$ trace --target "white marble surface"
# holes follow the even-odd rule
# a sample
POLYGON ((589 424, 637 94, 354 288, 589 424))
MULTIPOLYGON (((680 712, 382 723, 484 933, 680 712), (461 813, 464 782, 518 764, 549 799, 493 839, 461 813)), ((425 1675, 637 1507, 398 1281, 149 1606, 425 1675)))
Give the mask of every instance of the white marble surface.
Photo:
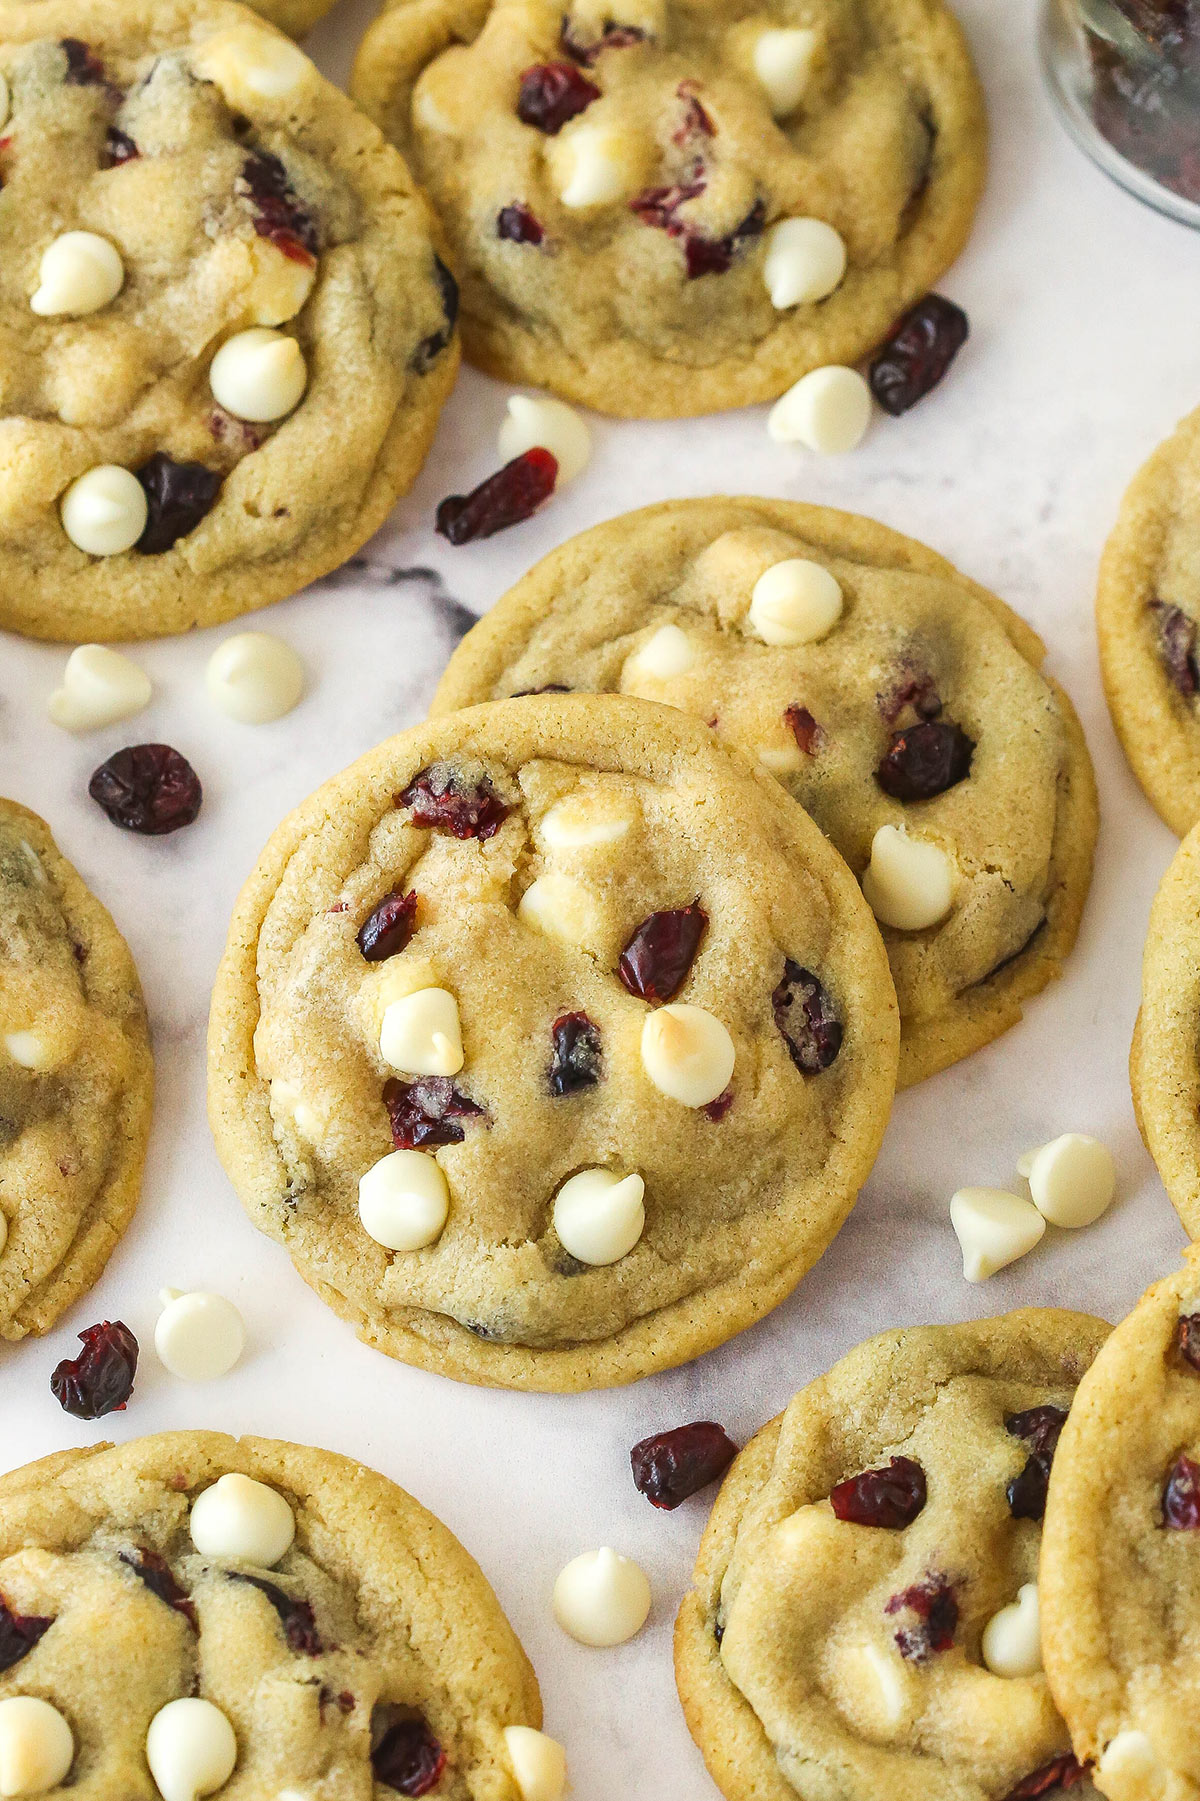
MULTIPOLYGON (((970 250, 942 286, 969 309, 973 336, 946 386, 901 422, 880 419, 856 455, 827 463, 767 441, 763 410, 675 424, 595 423, 596 458, 577 484, 534 521, 479 546, 450 549, 430 531, 436 501, 490 471, 505 390, 465 372, 421 480, 369 553, 373 570, 426 565, 475 613, 569 533, 650 499, 728 490, 810 499, 862 511, 926 540, 1009 600, 1047 637, 1050 664, 1080 707, 1098 770, 1104 815, 1096 878, 1079 948, 1064 979, 992 1048, 900 1099, 878 1166, 848 1226, 800 1291, 767 1321, 697 1364, 623 1391, 560 1399, 481 1392, 405 1368, 359 1345, 296 1277, 283 1253, 251 1230, 214 1156, 204 1118, 204 1026, 209 988, 235 892, 283 810, 388 732, 419 719, 451 643, 450 617, 421 579, 395 584, 345 575, 249 621, 285 635, 307 659, 312 691, 294 714, 266 729, 216 718, 202 696, 202 667, 220 631, 138 651, 157 688, 151 710, 130 724, 74 741, 49 725, 44 708, 66 653, 6 637, 0 645, 0 789, 40 811, 128 936, 144 978, 155 1035, 160 1092, 141 1211, 98 1288, 47 1339, 0 1351, 0 1462, 10 1467, 57 1448, 187 1425, 253 1431, 320 1443, 363 1458, 410 1488, 459 1534, 485 1568, 540 1671, 549 1729, 569 1744, 576 1801, 703 1801, 713 1790, 681 1721, 670 1669, 670 1625, 706 1513, 702 1498, 667 1516, 649 1509, 629 1481, 627 1447, 648 1430, 714 1416, 741 1440, 830 1360, 870 1332, 902 1321, 957 1320, 1027 1303, 1065 1303, 1118 1317, 1173 1259, 1183 1237, 1136 1133, 1125 1075, 1147 906, 1174 847, 1126 772, 1102 704, 1090 607, 1097 557, 1127 478, 1179 416, 1200 400, 1200 238, 1144 210, 1093 171, 1052 120, 1034 62, 1034 0, 960 0, 989 94, 995 136, 992 178, 970 250), (1069 1127, 1097 1132, 1120 1162, 1120 1201, 1101 1225, 1073 1238, 1053 1232, 1026 1261, 977 1289, 963 1283, 946 1204, 958 1184, 1010 1182, 1018 1152, 1069 1127), (118 833, 85 797, 89 771, 120 743, 161 737, 180 747, 202 773, 207 798, 197 825, 161 842, 118 833), (573 1553, 603 1541, 639 1558, 655 1584, 652 1623, 634 1644, 607 1653, 574 1646, 553 1623, 547 1602, 554 1573, 573 1553), (156 1365, 150 1340, 161 1285, 216 1287, 239 1303, 250 1330, 245 1363, 222 1383, 188 1388, 156 1365), (60 1413, 46 1382, 80 1327, 101 1316, 125 1318, 146 1347, 133 1404, 98 1428, 60 1413)), ((342 73, 368 9, 347 0, 313 40, 326 68, 342 73)))

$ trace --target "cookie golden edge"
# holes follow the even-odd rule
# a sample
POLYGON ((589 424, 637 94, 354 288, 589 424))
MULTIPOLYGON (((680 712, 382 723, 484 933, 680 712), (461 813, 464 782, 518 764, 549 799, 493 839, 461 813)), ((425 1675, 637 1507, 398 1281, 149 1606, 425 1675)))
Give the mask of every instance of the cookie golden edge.
POLYGON ((69 1307, 95 1285, 134 1214, 140 1194, 153 1107, 154 1073, 146 1011, 139 977, 130 951, 111 916, 59 848, 48 825, 40 816, 16 802, 0 798, 0 817, 18 822, 59 889, 65 916, 89 950, 89 974, 105 968, 103 991, 114 1017, 120 1024, 131 1054, 130 1078, 123 1093, 117 1131, 121 1149, 95 1207, 85 1216, 66 1255, 50 1277, 27 1296, 9 1321, 0 1322, 0 1339, 17 1340, 46 1333, 69 1307))
POLYGON ((713 505, 748 505, 777 528, 838 545, 839 555, 885 556, 900 568, 951 579, 969 589, 992 612, 1019 654, 1044 676, 1059 707, 1066 739, 1066 760, 1059 779, 1059 801, 1053 849, 1054 872, 1045 925, 1011 962, 964 994, 951 1012, 902 1034, 898 1088, 902 1090, 942 1071, 987 1045, 1022 1020, 1024 1004, 1059 976, 1077 938, 1090 886, 1099 821, 1099 804, 1095 777, 1082 726, 1068 695, 1042 667, 1046 647, 1035 631, 1003 601, 925 545, 861 515, 803 503, 748 496, 715 496, 657 503, 588 529, 548 554, 499 599, 457 646, 433 696, 431 718, 479 702, 481 694, 490 690, 545 612, 549 596, 572 583, 575 567, 590 567, 594 547, 615 525, 636 526, 659 518, 697 516, 713 505))
POLYGON ((1142 995, 1130 1052, 1130 1079, 1135 1115, 1144 1142, 1189 1237, 1200 1238, 1200 1055, 1197 1050, 1200 1002, 1200 829, 1198 825, 1183 840, 1159 887, 1151 907, 1143 956, 1142 995))
MULTIPOLYGON (((622 768, 621 743, 641 725, 666 733, 673 755, 709 756, 715 769, 751 782, 777 813, 782 836, 802 839, 804 854, 821 867, 823 884, 861 927, 858 964, 861 994, 874 996, 873 1010, 862 1017, 864 1068, 851 1122, 843 1126, 846 1198, 826 1231, 748 1292, 745 1269, 710 1288, 653 1312, 610 1338, 551 1349, 487 1343, 451 1319, 420 1310, 420 1329, 390 1319, 382 1332, 349 1297, 297 1262, 299 1273, 335 1313, 350 1323, 363 1341, 404 1362, 473 1384, 541 1392, 574 1392, 621 1385, 692 1360, 719 1346, 773 1311, 816 1263, 846 1220, 878 1154, 894 1096, 899 1037, 898 1010, 882 940, 849 870, 801 809, 795 808, 775 782, 720 744, 701 722, 650 702, 579 695, 542 701, 542 715, 558 721, 542 738, 538 755, 585 761, 600 735, 609 761, 594 766, 622 768), (844 1141, 858 1137, 853 1153, 844 1141)), ((283 872, 311 826, 344 793, 352 797, 367 771, 400 755, 415 757, 414 769, 448 753, 446 719, 439 717, 387 741, 326 783, 288 816, 272 835, 237 900, 213 992, 208 1041, 208 1117, 220 1160, 252 1221, 273 1237, 266 1222, 277 1209, 278 1182, 261 1175, 262 1160, 275 1155, 267 1084, 256 1075, 253 1040, 258 1021, 257 973, 260 933, 283 872)), ((459 754, 495 755, 493 734, 508 727, 523 735, 528 728, 527 700, 471 707, 452 718, 459 754)))

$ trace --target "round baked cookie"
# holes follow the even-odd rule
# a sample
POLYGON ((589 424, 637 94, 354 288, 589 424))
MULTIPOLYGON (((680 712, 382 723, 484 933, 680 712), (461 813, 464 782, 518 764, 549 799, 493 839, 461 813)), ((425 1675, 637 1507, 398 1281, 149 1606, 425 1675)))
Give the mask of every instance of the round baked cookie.
POLYGON ((693 1586, 682 1602, 675 1634, 676 1676, 687 1720, 717 1785, 734 1801, 1022 1801, 1070 1787, 1081 1777, 1039 1664, 1036 1616, 1040 1516, 1055 1439, 1075 1387, 1109 1330, 1101 1320, 1062 1311, 1030 1309, 974 1324, 893 1330, 865 1342, 801 1392, 748 1445, 729 1470, 701 1543, 693 1586))
POLYGON ((1130 1070, 1134 1106, 1142 1137, 1158 1169, 1169 1196, 1191 1238, 1200 1239, 1200 973, 1196 967, 1200 953, 1200 830, 1198 826, 1184 839, 1164 877, 1152 905, 1143 955, 1141 1003, 1131 1049, 1130 1070))
POLYGON ((329 12, 336 0, 250 0, 254 10, 290 35, 298 37, 303 36, 329 12))
POLYGON ((1200 1730, 1193 1699, 1200 1676, 1200 1276, 1200 1253, 1192 1246, 1182 1269, 1154 1285, 1112 1335, 1083 1383, 1060 1445, 1050 1488, 1042 1563, 1043 1639, 1047 1673, 1058 1705, 1071 1728, 1076 1755, 1095 1767, 1095 1786, 1113 1801, 1193 1801, 1200 1792, 1200 1730))
POLYGON ((0 799, 0 1339, 43 1333, 97 1280, 136 1206, 149 1131, 153 1078, 145 1009, 133 959, 112 920, 59 851, 45 822, 16 803, 0 799))
MULTIPOLYGON (((541 1726, 541 1704, 535 1676, 480 1569, 445 1527, 398 1486, 345 1456, 268 1439, 182 1431, 50 1456, 0 1479, 0 1701, 34 1695, 59 1710, 75 1740, 66 1793, 80 1801, 146 1801, 160 1794, 147 1765, 147 1733, 161 1710, 188 1697, 224 1714, 236 1738, 236 1765, 219 1792, 253 1801, 371 1801, 428 1793, 446 1801, 522 1801, 504 1729, 541 1726)), ((169 1794, 210 1793, 214 1784, 189 1789, 178 1766, 169 1794)))
POLYGON ((678 417, 770 400, 815 366, 855 361, 872 350, 953 261, 966 239, 984 178, 986 132, 982 98, 960 28, 941 0, 701 0, 624 0, 615 13, 606 0, 405 0, 384 10, 361 43, 351 92, 409 157, 445 224, 463 284, 464 346, 474 363, 508 380, 535 383, 604 412, 633 417, 678 417), (789 219, 809 222, 778 240, 773 229, 789 219))
POLYGON ((914 930, 883 926, 902 1016, 900 1085, 914 1082, 979 1048, 1020 1019, 1022 1003, 1056 975, 1075 938, 1090 879, 1097 816, 1094 780, 1080 725, 1065 693, 1039 669, 1045 648, 1030 628, 995 597, 928 549, 864 518, 794 503, 756 499, 698 499, 659 504, 595 527, 550 554, 501 599, 459 646, 438 689, 435 712, 550 684, 630 692, 692 711, 766 766, 818 822, 859 877, 867 869, 878 829, 893 826, 939 847, 952 861, 952 907, 940 923, 914 930))
POLYGON ((217 622, 291 593, 352 555, 416 478, 455 373, 455 284, 435 252, 430 215, 400 157, 292 43, 248 10, 223 0, 34 0, 2 10, 0 67, 12 99, 0 149, 4 274, 0 286, 0 372, 7 416, 0 424, 0 624, 39 637, 73 640, 148 637, 217 622))
POLYGON ((694 720, 646 702, 554 696, 511 701, 439 719, 388 741, 320 789, 275 832, 238 902, 216 984, 210 1028, 210 1116, 222 1160, 254 1223, 285 1245, 303 1276, 368 1341, 392 1355, 462 1379, 520 1388, 570 1390, 621 1383, 699 1355, 759 1318, 790 1292, 838 1230, 871 1166, 886 1123, 895 1078, 898 1022, 883 946, 850 874, 810 820, 694 720))

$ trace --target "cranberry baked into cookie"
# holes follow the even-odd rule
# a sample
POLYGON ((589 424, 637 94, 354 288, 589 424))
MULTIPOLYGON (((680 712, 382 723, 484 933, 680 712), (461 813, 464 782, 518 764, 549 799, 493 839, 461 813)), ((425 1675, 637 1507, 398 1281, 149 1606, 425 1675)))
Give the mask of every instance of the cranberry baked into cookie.
POLYGON ((1169 1196, 1191 1238, 1200 1240, 1200 972, 1197 967, 1197 923, 1200 918, 1200 825, 1184 839, 1160 885, 1151 910, 1143 956, 1141 1001, 1130 1057, 1131 1086, 1139 1128, 1169 1196))
POLYGON ((815 366, 855 361, 873 349, 954 260, 968 233, 985 172, 984 103, 958 24, 939 0, 700 0, 626 0, 615 10, 604 0, 401 0, 383 11, 358 50, 351 92, 406 154, 446 225, 463 285, 464 341, 471 360, 505 379, 535 383, 605 412, 638 417, 684 416, 771 399, 815 366))
POLYGON ((223 1162, 255 1224, 285 1245, 304 1277, 369 1342, 397 1357, 464 1379, 513 1387, 568 1390, 625 1382, 700 1354, 761 1317, 793 1288, 837 1232, 875 1158, 895 1085, 898 1023, 884 949, 852 877, 817 829, 772 783, 725 750, 697 720, 639 701, 543 695, 450 715, 388 741, 325 785, 277 830, 239 899, 215 990, 210 1030, 210 1117, 223 1162))
POLYGON ((0 1339, 43 1333, 96 1281, 136 1206, 149 1131, 153 1078, 146 1019, 138 977, 128 950, 110 917, 59 851, 45 822, 18 804, 0 799, 0 1339))
POLYGON ((1054 1447, 1076 1385, 1109 1331, 1101 1320, 1055 1310, 1025 1310, 988 1322, 890 1331, 863 1344, 800 1393, 742 1452, 727 1475, 702 1541, 692 1590, 683 1600, 676 1626, 676 1674, 687 1721, 727 1801, 1019 1801, 1075 1787, 1082 1777, 1040 1667, 1037 1594, 1040 1524, 1054 1447))
POLYGON ((547 686, 624 691, 693 711, 771 771, 821 826, 860 878, 883 927, 903 1020, 900 1084, 912 1083, 975 1050, 1020 1019, 1022 1002, 1055 976, 1074 941, 1089 883, 1097 817, 1093 775, 1080 726, 1063 690, 1039 669, 1045 647, 1022 619, 931 551, 867 519, 788 502, 716 498, 663 503, 597 526, 543 559, 469 634, 453 656, 435 698, 435 711, 547 686))
POLYGON ((0 62, 7 119, 0 145, 0 217, 6 246, 0 292, 0 368, 7 416, 0 421, 0 626, 67 640, 145 637, 215 622, 284 596, 346 559, 378 525, 419 470, 455 371, 455 284, 435 253, 428 210, 398 155, 291 42, 245 8, 220 0, 42 0, 3 8, 0 62))
POLYGON ((528 1801, 562 1792, 562 1750, 540 1734, 541 1704, 535 1676, 481 1571, 446 1528, 394 1483, 343 1456, 278 1441, 185 1431, 50 1456, 0 1479, 0 1759, 19 1784, 6 1794, 67 1793, 77 1801, 135 1801, 221 1792, 242 1801, 383 1801, 395 1794, 447 1801, 528 1801), (524 1786, 539 1763, 560 1777, 540 1790, 524 1786))

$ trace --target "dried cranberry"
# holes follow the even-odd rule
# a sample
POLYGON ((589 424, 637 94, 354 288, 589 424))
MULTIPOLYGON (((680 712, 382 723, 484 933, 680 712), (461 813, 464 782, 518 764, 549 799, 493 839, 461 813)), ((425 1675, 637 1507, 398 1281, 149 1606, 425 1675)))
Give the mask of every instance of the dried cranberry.
POLYGON ((808 756, 815 756, 825 747, 826 734, 809 709, 795 703, 784 709, 784 721, 794 738, 799 749, 808 756))
POLYGON ((907 1611, 915 1616, 917 1624, 900 1627, 893 1638, 903 1658, 919 1663, 927 1661, 933 1654, 945 1652, 953 1647, 960 1611, 953 1584, 943 1576, 931 1574, 916 1584, 890 1598, 883 1609, 888 1616, 907 1611))
POLYGON ((148 506, 147 524, 134 549, 145 555, 161 554, 172 548, 179 539, 191 533, 212 508, 223 482, 220 473, 195 462, 179 462, 159 451, 135 472, 146 494, 148 506))
POLYGON ((720 1123, 731 1109, 734 1099, 734 1091, 731 1085, 712 1101, 706 1104, 700 1109, 708 1121, 712 1123, 720 1123))
POLYGON ((699 1421, 652 1435, 638 1442, 631 1450, 630 1459, 635 1486, 656 1508, 669 1511, 722 1476, 737 1454, 737 1447, 720 1426, 712 1421, 699 1421))
POLYGON ((1171 1468, 1163 1491, 1162 1506, 1164 1527, 1179 1530, 1200 1530, 1200 1466, 1181 1453, 1171 1468))
POLYGON ((133 1571, 153 1594, 166 1605, 182 1615, 194 1631, 199 1630, 195 1605, 175 1577, 167 1561, 161 1554, 143 1546, 119 1552, 119 1560, 133 1571))
POLYGON ((547 683, 538 687, 516 691, 508 698, 518 698, 533 697, 550 693, 568 693, 573 691, 566 685, 559 683, 547 683))
POLYGON ((412 936, 417 908, 417 893, 396 888, 389 892, 376 906, 356 935, 356 942, 364 959, 372 963, 386 960, 404 949, 412 936))
POLYGON ((487 1119, 486 1110, 459 1091, 448 1077, 426 1076, 407 1082, 396 1078, 388 1079, 383 1090, 383 1100, 388 1113, 395 1148, 408 1150, 463 1143, 465 1135, 461 1120, 487 1119))
POLYGON ((645 30, 636 26, 607 23, 600 39, 586 44, 574 36, 568 23, 564 21, 560 40, 563 48, 574 61, 585 67, 591 67, 603 50, 628 47, 646 40, 647 34, 645 30))
POLYGON ((4 1597, 0 1594, 0 1674, 9 1669, 29 1654, 55 1621, 50 1617, 20 1615, 11 1610, 4 1597))
POLYGON ((1009 1482, 1006 1489, 1006 1496, 1011 1515, 1016 1519, 1040 1520, 1044 1518, 1052 1459, 1048 1454, 1035 1452, 1028 1459, 1021 1473, 1009 1482))
POLYGON ((887 1467, 867 1470, 835 1486, 828 1497, 835 1517, 842 1521, 868 1526, 896 1530, 906 1527, 923 1511, 927 1496, 926 1478, 922 1466, 914 1460, 904 1457, 893 1457, 887 1467))
POLYGON ((602 1048, 599 1028, 584 1011, 576 1011, 561 1016, 554 1021, 552 1028, 553 1053, 549 1074, 549 1084, 552 1096, 561 1097, 595 1085, 602 1079, 602 1048))
POLYGON ((248 1584, 263 1594, 274 1609, 282 1625, 287 1643, 294 1652, 311 1656, 321 1655, 326 1648, 316 1627, 314 1611, 310 1602, 292 1597, 277 1585, 265 1579, 242 1572, 228 1573, 230 1580, 248 1584))
POLYGON ((101 60, 88 44, 76 38, 69 37, 60 40, 60 47, 65 54, 67 67, 65 79, 68 84, 83 86, 107 86, 106 71, 101 60))
POLYGON ((804 1074, 815 1075, 827 1068, 836 1060, 842 1046, 844 1033, 828 993, 815 975, 789 958, 785 960, 783 977, 772 994, 772 1008, 776 1026, 784 1038, 794 1065, 804 1074))
POLYGON ((928 672, 905 664, 889 688, 879 693, 876 698, 879 711, 886 724, 896 726, 905 712, 911 709, 913 720, 933 720, 941 710, 942 703, 933 678, 928 672))
POLYGON ((636 928, 621 953, 617 972, 624 987, 633 995, 654 1004, 669 1002, 682 987, 687 978, 708 924, 708 916, 697 900, 689 907, 652 913, 636 928))
POLYGON ((460 840, 474 839, 489 840, 499 829, 511 809, 500 799, 486 774, 471 783, 448 763, 436 763, 420 771, 397 797, 397 805, 410 808, 414 825, 446 832, 460 840))
POLYGON ((1068 1416, 1067 1410, 1052 1403, 1045 1403, 1005 1418, 1005 1428, 1009 1435, 1018 1439, 1032 1452, 1053 1456, 1068 1416))
POLYGON ((704 193, 706 184, 701 163, 696 162, 689 181, 643 190, 630 201, 630 210, 646 225, 665 231, 670 237, 683 236, 687 227, 678 217, 679 208, 704 193))
POLYGON ((529 518, 554 490, 558 474, 558 461, 547 449, 535 447, 511 460, 467 495, 450 495, 439 504, 436 514, 436 531, 455 546, 480 538, 487 537, 529 518))
POLYGON ((1064 1791, 1075 1787, 1085 1780, 1087 1772, 1071 1753, 1060 1756, 1022 1780, 1005 1796, 1005 1801, 1039 1801, 1039 1798, 1055 1791, 1064 1791))
POLYGON ((279 158, 265 151, 253 151, 242 164, 241 178, 254 204, 254 227, 257 234, 271 242, 289 259, 311 265, 316 259, 320 241, 315 221, 291 188, 286 168, 279 158))
POLYGON ((685 263, 687 278, 691 280, 706 275, 726 272, 740 252, 764 230, 766 219, 765 204, 760 198, 742 221, 725 237, 715 240, 705 238, 697 234, 688 234, 685 243, 685 263))
POLYGON ((1150 602, 1150 611, 1155 615, 1158 629, 1160 656, 1171 682, 1181 695, 1189 697, 1200 691, 1200 661, 1197 657, 1197 623, 1177 606, 1159 601, 1150 602))
POLYGON ((556 135, 566 123, 580 114, 601 95, 601 90, 571 63, 536 64, 521 73, 516 115, 523 123, 550 135, 556 135))
POLYGON ((965 311, 938 294, 930 294, 903 316, 870 364, 869 383, 877 402, 887 413, 898 417, 931 391, 941 380, 969 335, 969 325, 965 311))
POLYGON ((152 743, 130 746, 115 753, 96 769, 89 782, 88 793, 116 826, 144 835, 165 835, 189 824, 198 816, 202 801, 201 783, 190 763, 170 746, 152 743))
POLYGON ((373 1717, 371 1761, 376 1779, 401 1794, 414 1797, 424 1796, 437 1786, 446 1765, 446 1753, 421 1715, 401 1712, 385 1704, 376 1706, 373 1717))
POLYGON ((120 1321, 104 1321, 77 1334, 84 1348, 77 1358, 64 1360, 53 1371, 50 1382, 52 1392, 64 1411, 79 1419, 90 1420, 124 1409, 132 1393, 138 1358, 138 1343, 133 1333, 120 1321))
POLYGON ((529 208, 520 202, 514 202, 501 209, 497 216, 497 235, 500 239, 518 244, 539 245, 545 240, 545 229, 529 208))
POLYGON ((975 743, 958 725, 948 721, 928 721, 894 732, 890 748, 876 770, 876 779, 883 790, 894 798, 907 802, 928 800, 946 791, 969 776, 975 743))
POLYGON ((1184 1361, 1194 1369, 1200 1372, 1200 1314, 1193 1314, 1179 1318, 1177 1333, 1177 1343, 1180 1354, 1184 1361))
POLYGON ((107 132, 103 154, 101 160, 101 167, 106 169, 115 167, 140 157, 140 151, 132 137, 115 127, 110 127, 107 132))
POLYGON ((684 103, 684 113, 682 123, 672 134, 673 142, 682 147, 692 137, 701 136, 710 138, 716 135, 715 123, 695 92, 693 84, 685 81, 679 84, 677 95, 684 103))
POLYGON ((416 374, 424 375, 445 351, 451 342, 459 311, 459 289, 457 281, 447 266, 435 255, 433 272, 443 313, 443 325, 419 343, 410 360, 410 366, 416 374))

